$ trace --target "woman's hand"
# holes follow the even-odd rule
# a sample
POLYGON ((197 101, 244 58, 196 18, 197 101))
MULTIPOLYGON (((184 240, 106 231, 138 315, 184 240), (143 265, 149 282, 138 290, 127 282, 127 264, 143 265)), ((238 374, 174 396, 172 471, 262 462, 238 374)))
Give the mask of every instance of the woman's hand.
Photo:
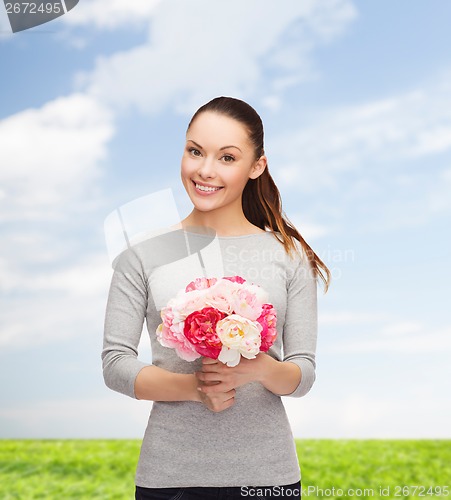
POLYGON ((221 411, 233 405, 236 391, 236 388, 250 382, 262 380, 270 363, 275 360, 270 356, 265 353, 261 352, 253 359, 249 359, 241 357, 240 362, 234 367, 230 367, 217 360, 205 357, 202 358, 202 370, 194 373, 199 383, 198 384, 198 389, 205 404, 214 411, 221 411))
POLYGON ((218 412, 222 411, 232 406, 235 402, 236 389, 232 389, 228 391, 222 392, 218 391, 210 392, 206 392, 204 389, 208 386, 218 384, 216 383, 204 383, 198 379, 198 387, 200 399, 211 411, 218 412))
POLYGON ((197 387, 201 401, 211 410, 215 412, 223 411, 233 405, 235 401, 234 399, 236 392, 234 388, 220 390, 222 389, 217 387, 214 389, 206 389, 208 387, 220 385, 220 380, 216 380, 209 374, 209 380, 206 380, 204 376, 204 370, 207 365, 217 364, 218 362, 214 359, 202 357, 202 371, 194 373, 197 381, 197 387))

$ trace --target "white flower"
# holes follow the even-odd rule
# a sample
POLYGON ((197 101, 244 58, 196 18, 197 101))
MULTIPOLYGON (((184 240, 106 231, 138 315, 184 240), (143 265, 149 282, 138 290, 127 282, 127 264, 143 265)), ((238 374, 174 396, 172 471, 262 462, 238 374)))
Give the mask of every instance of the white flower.
POLYGON ((241 356, 240 352, 238 350, 234 349, 229 349, 228 347, 224 346, 223 346, 220 353, 218 357, 219 361, 220 361, 230 367, 234 367, 235 366, 239 363, 241 356))
POLYGON ((250 320, 236 314, 232 314, 218 322, 216 326, 216 332, 223 345, 221 352, 218 358, 221 362, 225 363, 229 366, 237 366, 241 355, 249 359, 254 359, 259 352, 261 341, 260 333, 263 327, 258 322, 250 320))

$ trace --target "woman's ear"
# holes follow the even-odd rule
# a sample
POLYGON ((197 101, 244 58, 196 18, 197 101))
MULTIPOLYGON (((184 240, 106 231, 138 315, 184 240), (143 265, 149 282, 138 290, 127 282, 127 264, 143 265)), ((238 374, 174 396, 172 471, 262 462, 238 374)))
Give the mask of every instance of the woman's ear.
POLYGON ((267 166, 267 159, 265 155, 262 155, 255 163, 249 176, 249 178, 254 179, 258 178, 264 171, 267 166))

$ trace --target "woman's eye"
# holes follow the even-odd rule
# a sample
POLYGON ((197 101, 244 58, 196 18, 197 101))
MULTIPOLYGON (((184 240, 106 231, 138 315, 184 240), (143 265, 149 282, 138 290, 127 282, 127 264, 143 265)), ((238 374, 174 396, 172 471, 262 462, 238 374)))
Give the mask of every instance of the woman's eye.
MULTIPOLYGON (((188 152, 194 156, 198 157, 201 156, 201 152, 197 149, 193 147, 190 147, 186 150, 188 150, 188 152)), ((235 161, 235 159, 233 156, 229 155, 225 155, 221 158, 227 163, 235 161)))
POLYGON ((188 151, 195 156, 198 156, 197 152, 200 156, 200 151, 194 148, 188 148, 188 151))

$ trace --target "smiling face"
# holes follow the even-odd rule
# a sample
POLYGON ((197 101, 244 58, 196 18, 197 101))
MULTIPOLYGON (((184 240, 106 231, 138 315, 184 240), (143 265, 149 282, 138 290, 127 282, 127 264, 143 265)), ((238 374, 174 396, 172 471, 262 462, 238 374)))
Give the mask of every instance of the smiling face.
POLYGON ((181 163, 181 178, 185 188, 195 208, 200 212, 213 211, 221 211, 226 216, 242 214, 241 198, 245 186, 249 178, 257 178, 264 170, 266 163, 266 157, 256 159, 253 145, 250 140, 246 128, 239 122, 227 116, 218 113, 207 111, 198 115, 192 123, 186 135, 186 144, 181 163))

